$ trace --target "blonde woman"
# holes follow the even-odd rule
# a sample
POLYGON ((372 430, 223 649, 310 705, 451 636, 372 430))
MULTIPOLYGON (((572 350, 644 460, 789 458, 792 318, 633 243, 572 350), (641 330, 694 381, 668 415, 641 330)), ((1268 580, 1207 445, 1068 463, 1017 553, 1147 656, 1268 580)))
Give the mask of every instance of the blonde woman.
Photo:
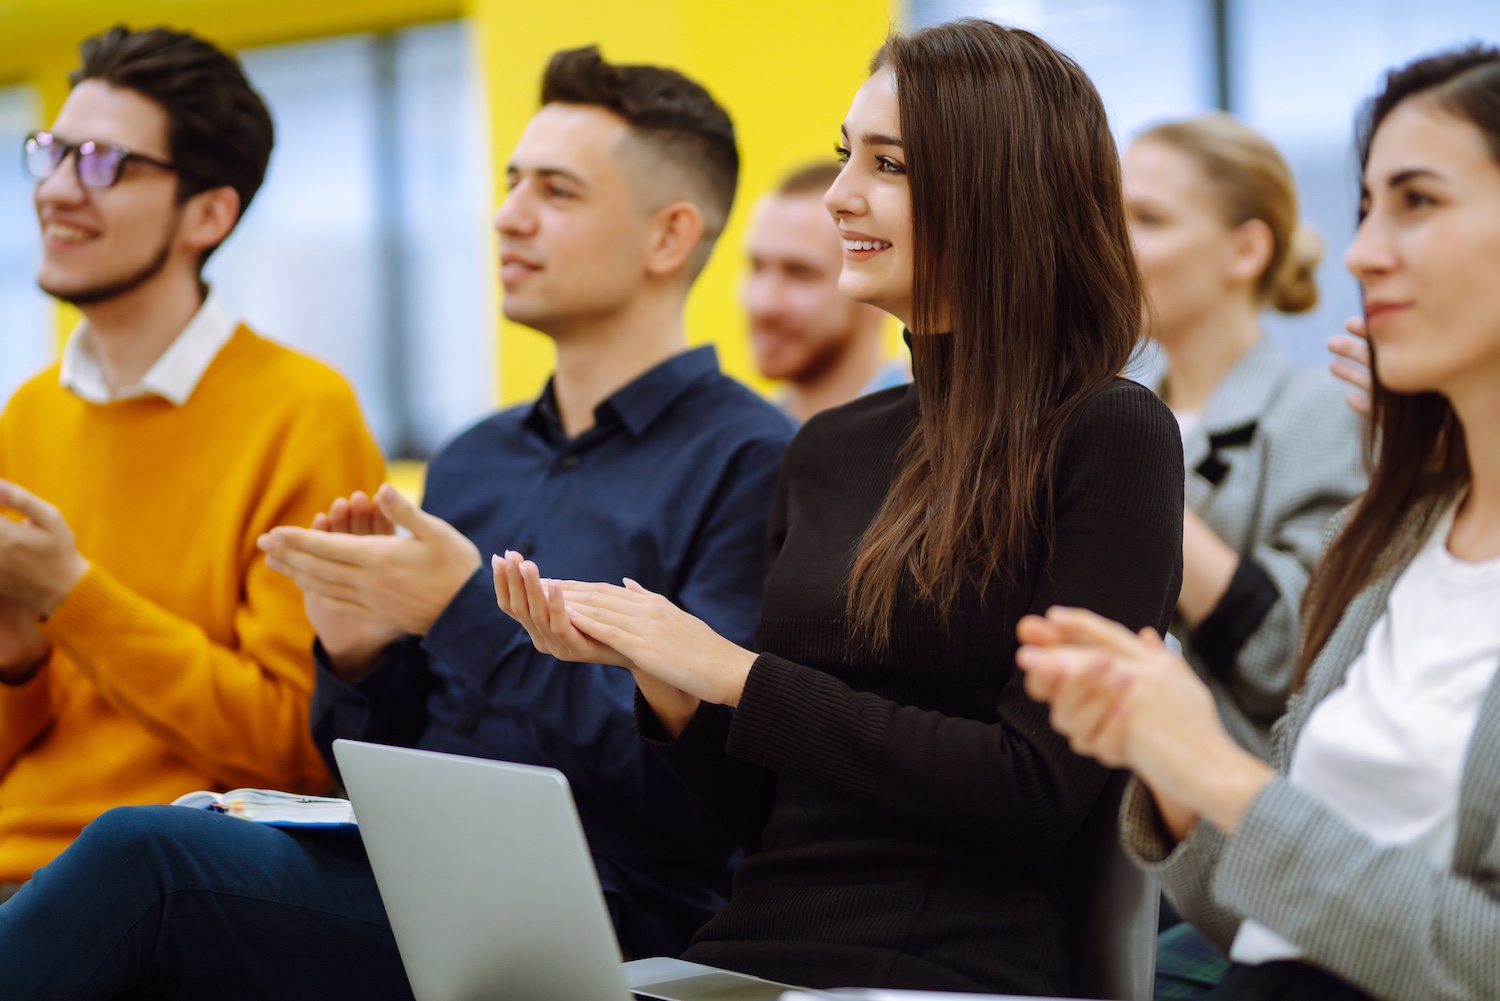
POLYGON ((1299 372, 1260 327, 1260 314, 1267 309, 1297 314, 1318 302, 1314 273, 1322 248, 1318 237, 1299 223, 1295 182, 1281 157, 1265 138, 1226 114, 1154 127, 1136 139, 1123 158, 1123 181, 1132 236, 1150 301, 1146 325, 1167 360, 1157 391, 1179 419, 1186 467, 1183 584, 1172 629, 1187 659, 1212 690, 1228 731, 1243 747, 1266 759, 1270 726, 1285 710, 1295 656, 1299 606, 1329 519, 1363 490, 1359 419, 1344 406, 1337 383, 1323 372, 1299 372))

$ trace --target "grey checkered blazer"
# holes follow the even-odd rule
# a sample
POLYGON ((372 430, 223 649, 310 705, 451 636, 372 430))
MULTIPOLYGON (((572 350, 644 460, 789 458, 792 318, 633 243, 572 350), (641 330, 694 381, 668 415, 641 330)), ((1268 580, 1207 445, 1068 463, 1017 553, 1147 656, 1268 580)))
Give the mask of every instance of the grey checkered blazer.
MULTIPOLYGON (((1254 919, 1300 947, 1310 961, 1376 997, 1390 1001, 1470 1001, 1500 998, 1500 676, 1499 672, 1485 696, 1467 753, 1460 791, 1457 840, 1451 870, 1441 870, 1417 850, 1377 846, 1320 801, 1279 776, 1253 801, 1231 838, 1200 821, 1184 842, 1174 847, 1165 836, 1149 792, 1133 779, 1121 807, 1122 842, 1140 867, 1156 872, 1173 906, 1220 949, 1227 951, 1242 919, 1254 919)), ((1436 498, 1412 512, 1378 568, 1376 581, 1355 598, 1309 672, 1306 683, 1274 730, 1274 764, 1284 776, 1292 749, 1315 706, 1342 684, 1348 669, 1363 648, 1369 630, 1383 613, 1392 586, 1429 534, 1447 499, 1436 498)))
POLYGON ((1239 743, 1262 758, 1270 758, 1270 727, 1285 712, 1296 648, 1301 600, 1330 519, 1365 488, 1361 420, 1344 404, 1344 393, 1325 371, 1298 371, 1274 342, 1264 336, 1215 388, 1198 425, 1184 439, 1187 508, 1201 516, 1214 533, 1242 556, 1240 566, 1216 609, 1193 630, 1178 618, 1172 629, 1188 660, 1212 689, 1224 726, 1239 743))

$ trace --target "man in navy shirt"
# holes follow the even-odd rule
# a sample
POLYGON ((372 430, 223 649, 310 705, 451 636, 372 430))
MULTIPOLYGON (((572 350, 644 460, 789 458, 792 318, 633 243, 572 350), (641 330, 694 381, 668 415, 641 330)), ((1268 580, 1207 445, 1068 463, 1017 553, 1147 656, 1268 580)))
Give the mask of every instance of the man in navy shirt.
MULTIPOLYGON (((330 764, 332 739, 346 737, 559 767, 568 776, 624 951, 633 956, 675 954, 725 900, 734 843, 632 732, 633 679, 617 667, 558 663, 536 651, 523 631, 497 609, 485 554, 515 549, 575 579, 634 579, 670 597, 737 642, 749 643, 759 609, 766 519, 790 425, 774 408, 719 372, 713 348, 686 349, 683 303, 729 213, 739 169, 731 122, 702 88, 670 70, 609 65, 590 48, 556 55, 543 82, 543 108, 526 128, 508 168, 510 193, 497 216, 505 314, 551 337, 556 349, 556 372, 537 402, 495 415, 458 436, 431 463, 423 512, 389 489, 336 502, 312 529, 278 528, 261 540, 272 566, 299 582, 319 636, 312 730, 330 764)), ((358 840, 281 831, 207 812, 157 806, 111 811, 0 910, 0 998, 108 998, 137 992, 168 997, 411 997, 368 863, 358 840)))

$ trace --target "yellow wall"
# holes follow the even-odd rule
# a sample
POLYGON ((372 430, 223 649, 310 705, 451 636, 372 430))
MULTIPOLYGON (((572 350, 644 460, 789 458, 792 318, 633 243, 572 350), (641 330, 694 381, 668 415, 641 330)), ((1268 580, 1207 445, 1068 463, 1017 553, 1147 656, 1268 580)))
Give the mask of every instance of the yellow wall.
MULTIPOLYGON (((503 166, 526 121, 536 111, 541 71, 553 51, 597 42, 612 62, 647 62, 673 66, 707 86, 735 120, 742 159, 741 188, 729 226, 689 301, 689 339, 717 343, 723 368, 745 381, 756 382, 737 295, 746 217, 753 200, 774 185, 786 171, 814 158, 829 158, 849 101, 864 76, 870 56, 887 33, 893 14, 884 0, 752 0, 738 4, 713 0, 655 0, 646 4, 615 0, 475 0, 488 68, 491 123, 496 158, 497 198, 503 196, 503 166)), ((542 337, 514 324, 501 323, 501 396, 508 404, 536 394, 550 369, 551 349, 542 337)))
MULTIPOLYGON (((597 42, 611 61, 660 63, 678 68, 703 83, 728 108, 736 123, 743 164, 740 192, 730 224, 689 302, 688 328, 694 343, 716 342, 724 369, 757 385, 737 297, 745 222, 751 203, 788 170, 812 159, 828 157, 849 101, 895 14, 888 0, 752 0, 743 4, 710 0, 654 0, 648 4, 612 0, 208 0, 3 0, 0 4, 0 81, 34 83, 41 94, 44 120, 52 119, 67 94, 66 73, 76 64, 78 41, 119 22, 140 26, 162 24, 192 30, 230 49, 385 28, 471 14, 477 21, 484 56, 499 200, 503 195, 503 166, 525 123, 536 110, 540 76, 549 55, 557 49, 597 42)), ((510 403, 535 394, 551 368, 551 350, 544 338, 514 324, 500 324, 501 402, 510 403)), ((76 312, 59 308, 59 330, 65 334, 76 322, 76 312)))

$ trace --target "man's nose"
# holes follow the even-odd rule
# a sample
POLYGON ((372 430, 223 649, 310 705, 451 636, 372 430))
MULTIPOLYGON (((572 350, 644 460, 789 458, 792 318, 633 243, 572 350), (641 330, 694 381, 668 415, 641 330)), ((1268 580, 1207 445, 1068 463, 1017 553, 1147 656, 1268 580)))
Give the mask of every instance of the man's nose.
POLYGON ((38 202, 56 202, 68 204, 75 204, 87 198, 87 192, 78 181, 76 165, 76 152, 70 150, 58 164, 48 177, 38 182, 36 188, 36 198, 38 202))

